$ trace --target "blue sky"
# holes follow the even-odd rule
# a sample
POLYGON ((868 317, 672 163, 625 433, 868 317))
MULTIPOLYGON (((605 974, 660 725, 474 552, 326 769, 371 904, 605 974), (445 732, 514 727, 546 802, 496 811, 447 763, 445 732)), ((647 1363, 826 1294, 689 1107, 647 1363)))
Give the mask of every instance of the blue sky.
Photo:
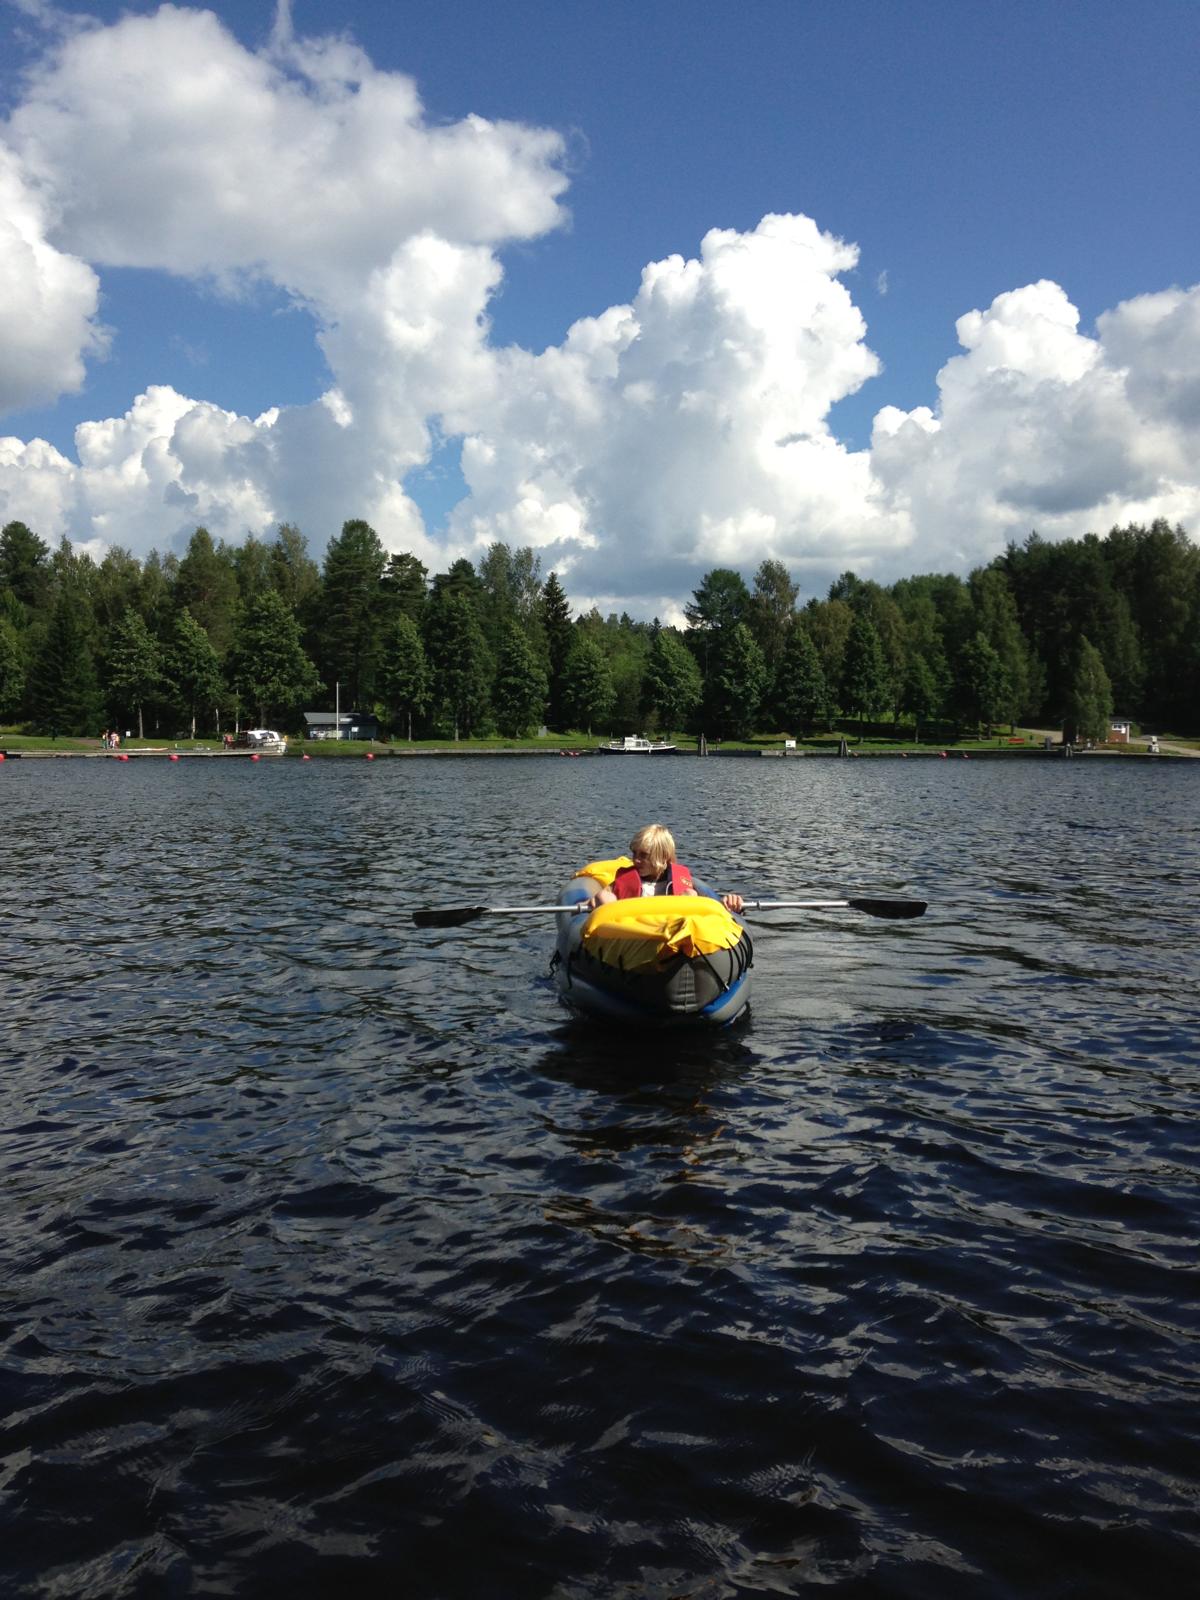
MULTIPOLYGON (((278 18, 272 5, 218 3, 224 63, 275 61, 276 90, 304 79, 277 41, 347 33, 380 81, 411 76, 422 101, 421 129, 454 128, 470 115, 557 133, 558 222, 447 233, 455 247, 486 247, 498 272, 485 297, 487 374, 446 394, 404 365, 379 373, 375 393, 401 387, 430 428, 424 455, 411 417, 388 480, 388 423, 353 405, 354 466, 376 485, 340 515, 370 514, 387 542, 437 561, 496 539, 538 543, 578 599, 652 611, 705 566, 784 558, 810 593, 847 564, 882 577, 974 565, 1034 526, 1059 537, 1159 513, 1185 520, 1200 501, 1192 433, 1200 264, 1195 117, 1200 6, 1163 0, 1147 5, 762 0, 759 4, 396 4, 296 2, 278 18), (710 229, 749 240, 767 215, 809 218, 822 235, 858 248, 853 266, 816 260, 802 238, 770 241, 733 304, 719 285, 692 314, 686 357, 672 358, 670 316, 656 334, 637 300, 643 269, 674 256, 697 262, 710 229), (574 321, 635 306, 637 376, 622 345, 620 380, 596 371, 548 404, 544 366, 514 364, 505 353, 557 351, 574 321), (808 333, 784 305, 758 319, 795 251, 848 296, 836 326, 808 333), (801 364, 842 363, 855 343, 853 312, 880 372, 811 386, 801 364), (1017 457, 988 478, 987 465, 1016 435, 1053 439, 1058 445, 1028 474, 1017 457), (960 348, 956 320, 983 312, 979 342, 956 369, 954 412, 938 378, 960 348), (762 441, 777 425, 813 449, 761 470, 762 441), (671 422, 700 395, 713 418, 713 439, 671 422), (1175 289, 1183 298, 1118 316, 1108 347, 1096 319, 1175 289), (1172 370, 1178 402, 1168 416, 1153 395, 1156 362, 1172 370), (653 409, 648 431, 622 412, 628 380, 653 409), (718 468, 714 454, 758 405, 764 413, 718 468), (590 432, 563 415, 603 404, 609 426, 590 432), (622 453, 632 473, 663 472, 654 494, 620 480, 622 453), (1134 439, 1126 474, 1112 471, 1112 437, 1134 439), (648 451, 608 449, 627 425, 648 451), (738 384, 711 352, 738 348, 738 384), (457 470, 461 439, 479 442, 475 465, 457 470), (888 437, 872 452, 872 424, 889 407, 888 437), (1046 282, 1061 293, 1002 300, 1046 282), (964 508, 979 504, 978 527, 963 529, 964 508), (762 352, 788 348, 790 372, 762 352), (698 487, 688 451, 706 464, 698 487)), ((11 0, 1 12, 7 140, 52 248, 95 275, 97 301, 74 314, 107 329, 107 350, 81 348, 72 379, 63 350, 11 390, 0 434, 48 441, 68 465, 0 461, 0 513, 88 542, 170 547, 199 519, 232 538, 295 519, 318 553, 339 522, 336 503, 319 506, 295 461, 313 450, 277 447, 258 477, 245 440, 221 443, 225 464, 192 481, 186 463, 121 503, 111 481, 136 476, 139 457, 106 455, 107 490, 78 475, 77 425, 122 418, 154 386, 249 420, 276 406, 307 415, 325 390, 349 388, 316 334, 348 325, 355 286, 313 281, 301 261, 206 260, 200 215, 194 263, 179 242, 159 243, 157 205, 136 153, 188 133, 159 112, 97 173, 80 167, 105 116, 89 85, 99 58, 68 74, 55 54, 64 12, 11 0), (71 215, 80 186, 113 184, 125 238, 71 215), (68 107, 71 130, 45 135, 45 106, 68 107), (140 211, 121 185, 152 194, 140 211)), ((94 39, 155 7, 88 4, 94 39)), ((180 405, 126 442, 135 454, 153 433, 170 453, 180 405)), ((282 241, 305 203, 293 186, 276 219, 282 241)), ((361 170, 388 159, 386 141, 357 170, 357 206, 375 203, 361 170)), ((179 193, 202 214, 207 192, 184 170, 179 193)), ((171 56, 146 35, 140 47, 170 78, 171 56)), ((254 205, 272 206, 269 147, 254 205)), ((312 120, 323 115, 322 91, 303 80, 312 120)), ((365 331, 355 346, 356 375, 373 347, 365 331)), ((706 256, 701 298, 721 274, 706 256)), ((406 237, 400 220, 379 259, 406 237)))

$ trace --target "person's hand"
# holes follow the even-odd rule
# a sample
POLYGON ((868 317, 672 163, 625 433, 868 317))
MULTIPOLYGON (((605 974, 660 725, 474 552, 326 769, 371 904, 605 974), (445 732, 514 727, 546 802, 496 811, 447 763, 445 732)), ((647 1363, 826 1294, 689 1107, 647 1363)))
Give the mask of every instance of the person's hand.
POLYGON ((734 893, 728 893, 722 897, 722 903, 728 911, 739 913, 743 910, 744 904, 744 900, 741 895, 734 893))
POLYGON ((590 913, 602 904, 614 902, 617 898, 616 894, 609 888, 603 888, 588 900, 583 903, 583 908, 590 913))

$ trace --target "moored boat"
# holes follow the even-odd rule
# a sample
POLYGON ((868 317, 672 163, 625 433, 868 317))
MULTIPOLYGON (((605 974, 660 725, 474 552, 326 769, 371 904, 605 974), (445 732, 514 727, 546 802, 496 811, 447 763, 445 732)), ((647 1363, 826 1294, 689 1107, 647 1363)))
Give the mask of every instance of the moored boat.
POLYGON ((651 741, 641 736, 628 735, 621 739, 611 741, 598 747, 599 753, 627 755, 634 754, 660 754, 675 753, 677 748, 674 744, 663 741, 651 741))
MULTIPOLYGON (((698 894, 681 896, 664 895, 614 901, 591 912, 560 912, 553 967, 558 993, 567 1004, 587 1016, 652 1028, 724 1027, 738 1019, 748 1009, 753 951, 748 933, 717 899, 698 894)), ((571 881, 560 900, 561 905, 581 905, 603 886, 599 878, 580 875, 571 881)))

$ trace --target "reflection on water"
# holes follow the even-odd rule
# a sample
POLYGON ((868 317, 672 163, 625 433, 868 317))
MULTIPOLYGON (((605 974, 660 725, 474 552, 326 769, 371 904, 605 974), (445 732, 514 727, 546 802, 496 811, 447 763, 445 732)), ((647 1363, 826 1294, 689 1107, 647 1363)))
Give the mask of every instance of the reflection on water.
POLYGON ((1182 1593, 1197 1564, 1195 1098, 1200 1054, 1194 890, 1200 829, 1191 765, 683 761, 649 764, 498 760, 443 763, 12 763, 0 772, 6 892, 2 1120, 0 1560, 11 1592, 52 1595, 301 1593, 604 1596, 791 1594, 819 1586, 857 1595, 1182 1593), (671 823, 684 859, 707 881, 765 898, 901 892, 930 900, 919 923, 776 912, 755 916, 755 997, 747 1024, 710 1039, 616 1035, 567 1017, 547 975, 553 920, 490 918, 457 930, 415 931, 407 914, 418 904, 551 903, 572 867, 621 847, 636 824, 671 823))

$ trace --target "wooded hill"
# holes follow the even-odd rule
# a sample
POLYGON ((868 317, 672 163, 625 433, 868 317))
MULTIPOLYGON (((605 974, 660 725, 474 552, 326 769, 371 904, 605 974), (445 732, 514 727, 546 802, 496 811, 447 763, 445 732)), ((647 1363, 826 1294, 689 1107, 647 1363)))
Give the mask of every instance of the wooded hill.
POLYGON ((689 625, 682 630, 594 611, 574 617, 554 571, 543 577, 536 552, 494 543, 476 565, 463 558, 433 577, 411 553, 387 554, 370 525, 349 520, 317 566, 295 526, 281 525, 274 539, 229 546, 197 528, 183 556, 137 558, 116 547, 98 565, 64 541, 54 551, 21 521, 0 532, 0 718, 38 732, 93 735, 109 724, 174 737, 229 728, 235 720, 296 730, 303 709, 332 709, 336 682, 342 707, 374 712, 399 736, 519 735, 537 728, 605 732, 691 730, 726 739, 774 729, 798 733, 850 719, 910 725, 950 719, 964 727, 1020 721, 1102 738, 1114 711, 1150 729, 1200 732, 1200 548, 1163 520, 1051 545, 1035 535, 967 577, 925 574, 884 586, 845 572, 822 598, 803 599, 782 562, 764 560, 750 582, 731 568, 713 568, 681 607, 689 625))

